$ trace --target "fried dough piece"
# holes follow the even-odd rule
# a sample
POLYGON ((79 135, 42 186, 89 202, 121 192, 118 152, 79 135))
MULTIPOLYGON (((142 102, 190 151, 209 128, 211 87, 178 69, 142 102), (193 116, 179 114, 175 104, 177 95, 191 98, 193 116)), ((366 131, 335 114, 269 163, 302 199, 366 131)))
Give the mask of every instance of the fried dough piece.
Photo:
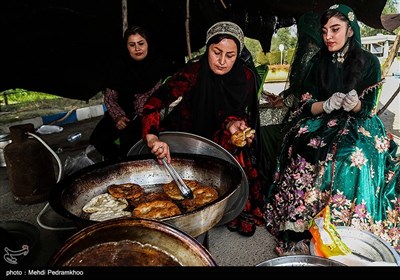
POLYGON ((255 134, 255 130, 250 128, 248 128, 244 130, 245 134, 245 137, 248 138, 249 138, 255 134))
POLYGON ((117 198, 134 199, 139 197, 143 195, 144 193, 144 188, 141 186, 137 184, 131 183, 126 183, 124 184, 113 184, 109 186, 108 187, 108 191, 113 197, 117 198))
POLYGON ((210 186, 200 186, 194 190, 193 193, 193 199, 184 199, 182 202, 182 206, 189 212, 201 207, 205 205, 210 203, 218 198, 218 193, 216 189, 210 186))
POLYGON ((179 207, 173 202, 168 200, 154 200, 156 201, 145 202, 138 205, 132 212, 132 216, 138 218, 160 219, 170 217, 181 214, 179 207))
POLYGON ((166 193, 162 192, 152 192, 150 193, 145 193, 141 196, 137 198, 129 200, 129 204, 135 206, 133 207, 137 207, 140 204, 146 202, 148 202, 156 200, 167 200, 172 201, 172 198, 167 195, 166 193))
POLYGON ((251 136, 255 134, 255 130, 249 127, 244 130, 243 131, 239 130, 235 132, 235 133, 231 135, 231 142, 236 146, 240 147, 244 147, 245 146, 247 142, 246 139, 251 137, 251 136))
POLYGON ((110 210, 115 211, 120 211, 125 209, 128 207, 128 203, 126 199, 122 198, 115 198, 109 194, 108 193, 104 193, 96 196, 92 198, 89 202, 84 205, 82 210, 86 213, 93 213, 101 211, 106 211, 110 210))
POLYGON ((103 221, 112 219, 116 218, 125 217, 131 217, 131 215, 132 215, 130 211, 116 210, 108 209, 110 210, 105 210, 92 213, 90 215, 89 219, 95 221, 103 221))
MULTIPOLYGON (((184 198, 178 186, 176 185, 175 181, 171 181, 171 182, 164 184, 163 187, 164 192, 170 197, 175 200, 183 200, 184 198)), ((192 191, 196 189, 196 188, 200 186, 199 182, 198 182, 195 180, 191 180, 183 179, 183 180, 185 183, 192 191)))

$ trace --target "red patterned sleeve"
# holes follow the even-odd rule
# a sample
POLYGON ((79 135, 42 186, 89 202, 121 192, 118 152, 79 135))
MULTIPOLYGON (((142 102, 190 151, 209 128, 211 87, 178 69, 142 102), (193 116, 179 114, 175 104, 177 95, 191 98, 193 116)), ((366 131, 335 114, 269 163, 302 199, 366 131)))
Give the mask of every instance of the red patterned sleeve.
POLYGON ((126 115, 123 109, 119 106, 118 101, 118 92, 114 90, 107 88, 106 87, 104 94, 104 102, 107 109, 110 115, 115 122, 117 122, 119 118, 126 115))
POLYGON ((160 114, 161 110, 166 108, 179 98, 189 91, 196 84, 200 63, 192 63, 187 65, 184 69, 176 73, 152 95, 147 101, 144 106, 142 121, 143 127, 142 134, 144 139, 147 134, 153 134, 158 135, 160 123, 160 114))

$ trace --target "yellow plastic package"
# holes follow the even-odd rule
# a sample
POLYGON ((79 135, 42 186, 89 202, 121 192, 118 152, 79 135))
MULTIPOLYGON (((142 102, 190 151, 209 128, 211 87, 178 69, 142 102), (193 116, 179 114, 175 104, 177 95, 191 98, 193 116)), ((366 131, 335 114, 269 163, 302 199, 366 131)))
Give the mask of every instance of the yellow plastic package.
POLYGON ((316 255, 328 258, 332 256, 347 255, 352 253, 346 244, 341 240, 340 236, 335 227, 330 221, 330 209, 327 205, 321 212, 316 215, 314 219, 310 222, 309 226, 309 230, 313 237, 315 252, 316 255))

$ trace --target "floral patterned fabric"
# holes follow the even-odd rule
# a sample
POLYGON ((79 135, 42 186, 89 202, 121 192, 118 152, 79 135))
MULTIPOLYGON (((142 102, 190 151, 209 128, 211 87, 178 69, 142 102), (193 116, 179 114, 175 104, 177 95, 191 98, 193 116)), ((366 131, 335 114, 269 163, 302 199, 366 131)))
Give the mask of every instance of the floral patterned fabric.
MULTIPOLYGON (((350 89, 344 89, 342 80, 337 79, 331 82, 328 88, 323 88, 317 77, 320 63, 314 63, 306 84, 307 93, 302 96, 299 109, 291 115, 293 125, 285 137, 275 176, 275 181, 270 191, 264 214, 267 224, 267 229, 282 242, 286 231, 305 232, 312 218, 329 203, 332 223, 337 226, 348 226, 370 231, 384 239, 400 253, 400 213, 399 182, 400 158, 396 157, 397 147, 391 136, 387 135, 383 123, 375 113, 378 93, 380 89, 380 66, 376 57, 363 50, 366 62, 361 74, 361 78, 355 87, 361 100, 362 110, 356 113, 337 110, 329 114, 311 115, 311 103, 329 98, 333 93, 338 91, 347 93, 350 89)), ((337 78, 342 76, 343 66, 328 61, 330 75, 337 78)))

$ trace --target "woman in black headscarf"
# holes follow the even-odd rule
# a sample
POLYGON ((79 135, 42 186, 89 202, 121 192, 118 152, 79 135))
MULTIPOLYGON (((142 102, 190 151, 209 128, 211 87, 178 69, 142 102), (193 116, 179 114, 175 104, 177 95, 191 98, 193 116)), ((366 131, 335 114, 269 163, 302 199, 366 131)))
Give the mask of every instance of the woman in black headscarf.
POLYGON ((144 103, 155 90, 161 85, 163 81, 172 71, 173 67, 172 63, 155 55, 154 47, 151 44, 150 38, 146 30, 139 26, 131 26, 124 32, 124 43, 122 55, 112 61, 111 66, 107 69, 108 75, 105 80, 104 100, 107 110, 103 118, 97 125, 90 138, 90 143, 103 155, 105 159, 119 159, 127 155, 128 151, 137 141, 141 139, 141 131, 142 129, 141 118, 144 103), (119 139, 119 145, 115 142, 119 139))
POLYGON ((148 101, 144 106, 143 125, 143 137, 151 151, 160 159, 166 157, 168 161, 171 161, 169 146, 158 138, 159 132, 165 130, 186 132, 202 136, 216 142, 233 154, 242 166, 248 176, 250 188, 250 194, 244 210, 240 216, 229 224, 229 229, 248 236, 253 235, 256 225, 262 225, 261 207, 264 201, 256 168, 258 163, 257 158, 259 154, 258 135, 248 138, 246 147, 237 147, 230 142, 231 135, 238 131, 253 128, 258 132, 259 122, 257 92, 259 85, 256 73, 249 68, 241 57, 244 48, 244 34, 240 27, 234 23, 225 21, 214 24, 207 32, 206 45, 206 53, 197 61, 188 63, 186 67, 172 76, 148 101), (174 102, 181 97, 180 102, 175 106, 171 113, 160 123, 160 111, 174 102))

